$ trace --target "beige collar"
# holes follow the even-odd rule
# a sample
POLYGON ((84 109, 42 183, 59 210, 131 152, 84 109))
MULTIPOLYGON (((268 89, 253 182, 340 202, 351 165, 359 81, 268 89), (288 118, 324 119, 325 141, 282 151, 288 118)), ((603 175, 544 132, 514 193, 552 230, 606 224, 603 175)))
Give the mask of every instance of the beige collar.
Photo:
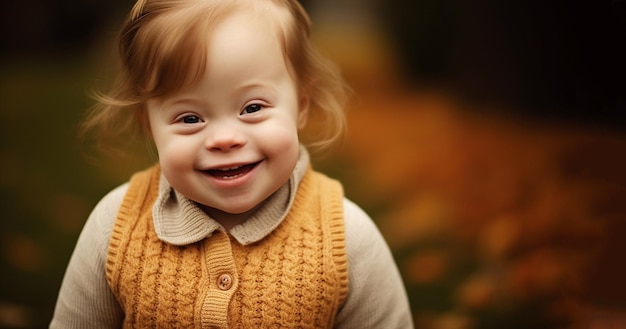
MULTIPOLYGON (((187 245, 201 240, 209 236, 216 230, 224 230, 222 226, 199 208, 197 204, 173 189, 162 174, 159 185, 159 194, 153 208, 153 217, 156 233, 160 240, 175 245, 187 245)), ((307 170, 310 162, 309 155, 305 147, 301 145, 299 158, 289 180, 265 201, 258 211, 243 223, 232 228, 229 233, 242 245, 250 244, 261 240, 273 231, 284 219, 295 197, 297 187, 307 170)))

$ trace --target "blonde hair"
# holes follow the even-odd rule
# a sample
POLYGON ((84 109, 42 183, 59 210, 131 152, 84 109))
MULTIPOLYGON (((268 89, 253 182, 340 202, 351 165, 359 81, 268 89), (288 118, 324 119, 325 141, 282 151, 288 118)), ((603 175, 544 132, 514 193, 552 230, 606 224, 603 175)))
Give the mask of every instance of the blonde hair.
POLYGON ((341 137, 345 130, 346 123, 344 108, 347 97, 347 88, 336 67, 318 52, 311 40, 311 22, 306 12, 296 0, 139 0, 134 6, 119 35, 120 73, 110 93, 99 93, 95 95, 96 103, 81 127, 84 134, 95 133, 98 142, 106 144, 112 140, 128 139, 133 136, 150 141, 145 104, 148 99, 166 95, 196 82, 204 74, 206 59, 206 43, 211 29, 223 18, 234 10, 244 8, 248 10, 262 10, 261 14, 271 14, 277 16, 278 35, 283 45, 283 53, 297 84, 298 94, 303 95, 309 100, 309 121, 316 127, 306 130, 305 143, 312 149, 323 149, 341 137))

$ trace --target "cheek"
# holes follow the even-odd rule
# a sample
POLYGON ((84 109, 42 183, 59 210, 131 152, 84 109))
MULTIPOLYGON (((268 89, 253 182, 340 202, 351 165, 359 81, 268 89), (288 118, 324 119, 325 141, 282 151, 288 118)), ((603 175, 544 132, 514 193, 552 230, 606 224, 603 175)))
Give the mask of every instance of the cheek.
POLYGON ((170 142, 169 143, 157 145, 158 159, 163 174, 171 185, 176 189, 182 192, 186 191, 186 187, 189 183, 187 182, 190 173, 193 173, 194 167, 194 156, 192 151, 189 147, 185 147, 184 143, 180 145, 170 142))
POLYGON ((195 150, 191 145, 192 143, 176 138, 165 138, 159 139, 158 136, 155 140, 155 144, 158 154, 159 162, 164 170, 178 170, 187 168, 193 165, 195 150))
POLYGON ((152 139, 156 148, 160 164, 164 169, 171 166, 179 166, 188 155, 189 149, 188 143, 183 142, 180 136, 177 136, 167 131, 167 127, 151 119, 150 123, 152 139))
POLYGON ((299 145, 299 140, 297 126, 291 121, 266 127, 260 132, 258 138, 267 148, 271 148, 276 152, 284 152, 295 145, 299 145))
POLYGON ((287 176, 291 174, 299 156, 299 145, 300 145, 297 134, 297 131, 293 130, 285 130, 280 135, 273 138, 267 138, 266 143, 265 152, 270 160, 279 170, 284 172, 287 176))

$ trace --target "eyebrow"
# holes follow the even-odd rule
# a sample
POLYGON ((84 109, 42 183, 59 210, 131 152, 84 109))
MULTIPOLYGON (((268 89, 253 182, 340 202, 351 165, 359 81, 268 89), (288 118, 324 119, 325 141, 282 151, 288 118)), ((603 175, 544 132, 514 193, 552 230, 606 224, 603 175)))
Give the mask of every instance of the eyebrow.
POLYGON ((262 90, 265 92, 269 92, 271 97, 276 97, 279 93, 278 88, 273 85, 261 82, 255 81, 249 81, 251 82, 246 82, 237 87, 233 92, 234 95, 243 95, 258 89, 262 90))
POLYGON ((239 92, 240 91, 245 91, 253 89, 260 88, 269 89, 273 91, 277 91, 275 87, 269 84, 263 82, 257 81, 246 81, 235 89, 235 91, 239 92))
POLYGON ((174 105, 185 104, 198 105, 202 105, 205 103, 201 100, 193 97, 186 96, 182 97, 179 97, 171 99, 165 100, 162 105, 174 105))

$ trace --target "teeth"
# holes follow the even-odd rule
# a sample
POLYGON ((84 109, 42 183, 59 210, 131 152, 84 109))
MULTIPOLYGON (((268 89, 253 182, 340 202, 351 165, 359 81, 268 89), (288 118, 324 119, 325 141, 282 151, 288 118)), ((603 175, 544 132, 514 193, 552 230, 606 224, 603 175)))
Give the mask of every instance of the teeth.
POLYGON ((242 167, 243 166, 235 166, 237 167, 223 168, 217 168, 213 170, 224 171, 228 171, 238 169, 242 167))
POLYGON ((240 173, 239 175, 229 176, 223 176, 222 179, 228 180, 236 178, 242 176, 240 173))

